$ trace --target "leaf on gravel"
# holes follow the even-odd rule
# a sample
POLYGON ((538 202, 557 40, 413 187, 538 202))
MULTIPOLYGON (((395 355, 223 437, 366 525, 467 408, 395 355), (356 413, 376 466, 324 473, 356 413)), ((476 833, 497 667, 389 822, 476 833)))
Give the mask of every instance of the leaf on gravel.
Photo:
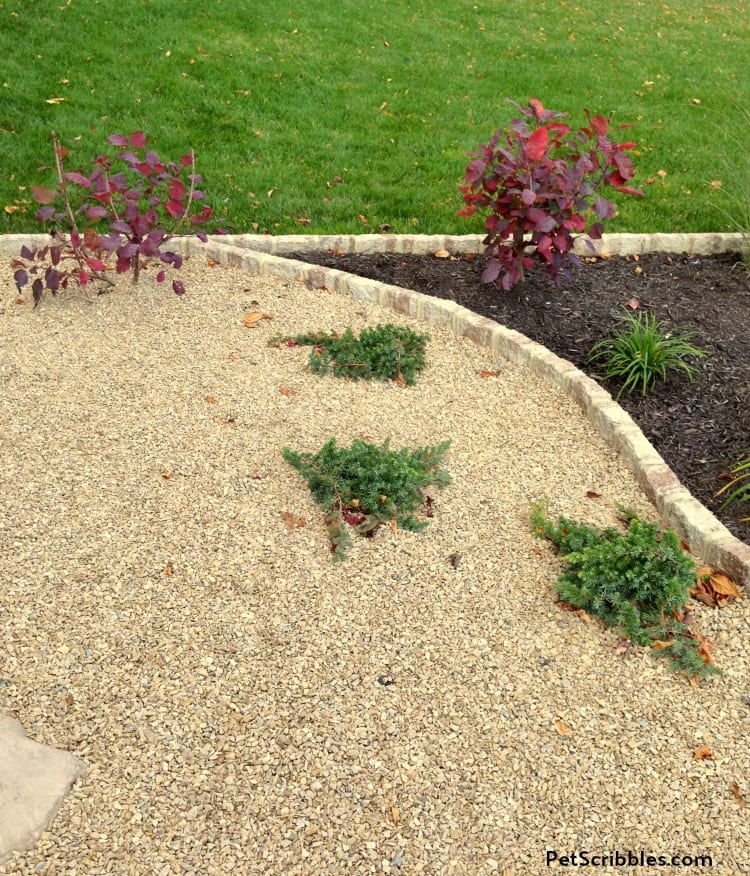
POLYGON ((281 394, 288 397, 296 395, 296 390, 279 384, 279 390, 281 394))
POLYGON ((442 259, 446 259, 450 258, 450 252, 445 249, 439 249, 434 253, 435 257, 442 259))
POLYGON ((395 826, 399 823, 400 816, 400 812, 398 806, 393 805, 390 810, 391 818, 395 826))
POLYGON ((291 532, 296 529, 304 527, 306 523, 304 519, 290 512, 286 511, 281 513, 281 517, 287 528, 288 532, 291 532))
POLYGON ((174 571, 172 565, 167 565, 164 570, 165 575, 169 577, 171 577, 174 575, 174 571))
POLYGON ((695 761, 706 760, 713 760, 714 757, 711 751, 708 747, 704 745, 699 747, 694 753, 693 758, 695 761))
POLYGON ((210 404, 217 404, 217 399, 211 395, 207 395, 206 397, 205 395, 205 401, 210 404))
POLYGON ((592 490, 588 490, 585 495, 589 499, 596 499, 601 498, 601 494, 598 493, 592 490))
POLYGON ((261 320, 265 319, 269 320, 274 317, 270 314, 259 311, 251 311, 244 316, 243 323, 247 328, 255 328, 261 320))
POLYGON ((654 650, 659 651, 665 650, 673 645, 673 641, 654 640, 651 644, 651 648, 654 650))
POLYGON ((564 601, 559 600, 557 604, 563 610, 574 614, 588 623, 592 623, 592 617, 583 609, 564 601))
POLYGON ((501 370, 482 370, 479 375, 483 378, 496 377, 501 374, 501 370))
POLYGON ((745 798, 740 789, 738 783, 734 783, 729 787, 732 793, 742 807, 746 807, 747 803, 745 798))
POLYGON ((572 736, 573 732, 571 728, 566 725, 562 720, 559 719, 555 721, 555 728, 559 735, 566 736, 572 736))
POLYGON ((690 590, 691 596, 706 605, 713 607, 722 607, 734 599, 741 598, 742 594, 729 576, 709 566, 702 566, 697 571, 697 579, 696 586, 690 590))

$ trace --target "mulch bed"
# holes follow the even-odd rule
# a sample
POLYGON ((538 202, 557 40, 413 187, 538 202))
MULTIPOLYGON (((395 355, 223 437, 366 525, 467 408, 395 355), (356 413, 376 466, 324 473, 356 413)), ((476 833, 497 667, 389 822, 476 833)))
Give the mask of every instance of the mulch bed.
MULTIPOLYGON (((739 538, 750 544, 750 523, 738 520, 748 509, 735 506, 720 512, 716 493, 726 481, 727 471, 750 447, 750 278, 742 262, 733 254, 704 257, 660 253, 621 258, 591 259, 572 269, 573 279, 559 288, 540 270, 535 269, 526 280, 507 293, 479 281, 485 260, 481 257, 461 256, 446 258, 400 254, 350 254, 329 252, 294 253, 290 256, 453 301, 537 340, 599 381, 600 374, 585 362, 591 346, 618 327, 615 316, 635 298, 640 308, 652 312, 674 333, 696 332, 691 341, 710 355, 690 362, 696 370, 692 383, 680 371, 646 395, 622 394, 620 402, 687 488, 739 538)), ((620 388, 616 382, 602 383, 615 396, 620 388)))

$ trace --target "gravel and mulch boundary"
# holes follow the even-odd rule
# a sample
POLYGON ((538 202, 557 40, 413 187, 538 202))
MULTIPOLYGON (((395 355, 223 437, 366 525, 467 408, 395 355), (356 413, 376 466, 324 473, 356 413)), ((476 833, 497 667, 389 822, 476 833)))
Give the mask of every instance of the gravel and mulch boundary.
MULTIPOLYGON (((746 735, 750 711, 746 599, 719 611, 697 607, 698 628, 713 641, 724 676, 694 687, 649 653, 620 647, 616 634, 556 606, 551 589, 561 563, 529 530, 529 504, 546 495, 551 510, 598 525, 614 524, 617 501, 654 520, 657 513, 635 477, 562 388, 445 328, 322 288, 248 273, 193 257, 183 268, 184 300, 148 280, 88 300, 71 292, 32 309, 7 282, 0 298, 0 452, 0 619, 6 644, 0 679, 0 707, 38 741, 77 753, 89 767, 36 847, 0 867, 5 874, 331 873, 532 874, 548 872, 547 853, 710 855, 714 864, 701 872, 742 873, 750 869, 746 735), (424 534, 384 531, 354 543, 344 564, 332 564, 322 516, 280 449, 316 450, 334 434, 342 444, 357 438, 409 447, 453 441, 446 463, 454 482, 435 496, 433 519, 424 534), (305 368, 307 350, 268 348, 270 335, 382 324, 418 325, 429 332, 428 368, 414 388, 317 378, 305 368), (243 316, 257 309, 273 316, 246 329, 243 316)), ((662 874, 662 866, 599 867, 599 872, 662 874)))

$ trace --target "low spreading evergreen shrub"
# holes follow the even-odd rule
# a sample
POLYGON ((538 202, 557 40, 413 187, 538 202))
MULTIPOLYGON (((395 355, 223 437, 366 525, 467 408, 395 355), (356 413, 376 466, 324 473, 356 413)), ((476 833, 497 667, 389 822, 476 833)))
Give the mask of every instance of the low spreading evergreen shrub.
POLYGON ((442 488, 451 482, 450 474, 439 467, 451 442, 447 441, 433 447, 394 451, 390 449, 388 439, 381 447, 356 439, 349 448, 339 448, 333 437, 316 454, 295 452, 286 447, 282 450, 284 458, 304 476, 316 501, 324 510, 334 559, 341 560, 351 542, 349 527, 364 535, 372 535, 380 524, 387 523, 412 531, 422 531, 428 524, 431 511, 422 489, 432 484, 442 488), (425 512, 421 517, 418 513, 421 507, 425 512))
POLYGON ((560 516, 556 524, 546 517, 544 504, 532 505, 531 522, 535 534, 550 541, 563 558, 564 569, 554 589, 562 601, 584 610, 603 621, 607 627, 619 627, 634 644, 654 647, 654 653, 669 658, 673 666, 691 677, 703 677, 720 671, 708 662, 710 656, 701 637, 693 632, 682 620, 690 595, 689 591, 696 583, 696 563, 682 550, 677 533, 668 529, 660 531, 658 525, 640 520, 631 510, 619 509, 629 527, 625 533, 613 528, 598 530, 560 516))
POLYGON ((318 332, 298 335, 292 338, 273 339, 272 343, 284 342, 313 347, 308 361, 313 372, 324 375, 330 371, 336 376, 355 380, 364 379, 392 380, 403 385, 413 385, 417 374, 424 369, 426 344, 430 336, 416 333, 410 328, 388 324, 364 329, 357 338, 349 327, 342 334, 318 332))

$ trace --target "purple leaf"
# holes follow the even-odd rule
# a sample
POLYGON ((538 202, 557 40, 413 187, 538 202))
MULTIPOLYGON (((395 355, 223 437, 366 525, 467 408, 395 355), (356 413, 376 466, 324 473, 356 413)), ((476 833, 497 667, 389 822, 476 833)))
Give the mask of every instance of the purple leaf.
POLYGON ((102 206, 98 206, 94 205, 89 207, 86 212, 87 217, 91 219, 100 219, 105 217, 108 215, 108 211, 102 206))
POLYGON ((34 255, 32 251, 26 245, 22 245, 20 253, 22 259, 33 261, 34 255))
POLYGON ((64 178, 69 181, 84 188, 89 189, 91 188, 91 180, 76 172, 69 172, 64 174, 64 178))
POLYGON ((488 262, 481 276, 481 283, 491 283, 495 281, 500 274, 502 266, 500 262, 496 259, 495 259, 488 262))
POLYGON ((43 284, 41 279, 37 277, 34 281, 32 285, 32 291, 35 307, 38 305, 42 297, 43 291, 43 284))
POLYGON ((183 283, 179 280, 174 280, 172 283, 172 287, 175 294, 179 295, 183 295, 185 292, 185 288, 183 283))
POLYGON ((166 273, 162 270, 157 273, 156 277, 156 281, 159 283, 163 282, 166 278, 166 273))
POLYGON ((147 144, 147 139, 142 131, 136 131, 129 136, 128 141, 131 147, 137 149, 142 148, 147 144))
POLYGON ((28 276, 27 272, 23 269, 20 268, 14 272, 14 279, 18 290, 20 291, 28 282, 28 276))
POLYGON ((55 217, 56 212, 54 207, 50 206, 44 206, 37 211, 36 216, 37 221, 44 222, 48 221, 55 217))
POLYGON ((107 139, 110 144, 116 146, 120 147, 124 147, 128 145, 128 139, 121 135, 110 135, 107 139))

